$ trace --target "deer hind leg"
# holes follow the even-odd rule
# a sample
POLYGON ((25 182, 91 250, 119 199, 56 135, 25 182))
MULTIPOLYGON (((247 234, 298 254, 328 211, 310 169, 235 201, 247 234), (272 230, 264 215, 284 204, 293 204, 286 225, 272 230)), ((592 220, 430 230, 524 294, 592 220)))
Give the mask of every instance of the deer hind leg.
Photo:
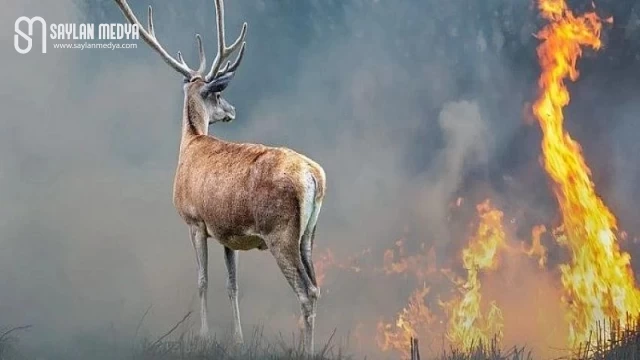
POLYGON ((315 320, 319 290, 310 277, 307 269, 303 262, 300 250, 300 246, 301 240, 299 234, 300 232, 298 227, 290 227, 284 231, 271 235, 267 237, 267 244, 283 274, 297 296, 300 302, 304 323, 304 347, 307 354, 313 354, 314 350, 314 334, 315 320))
POLYGON ((190 237, 195 251, 198 270, 198 286, 200 305, 201 328, 200 333, 201 336, 207 336, 209 332, 208 321, 207 301, 208 279, 208 258, 207 235, 204 225, 195 224, 190 226, 190 237))
POLYGON ((243 334, 241 326, 240 315, 238 301, 237 269, 238 250, 233 250, 225 246, 224 248, 225 262, 228 274, 227 285, 227 289, 232 308, 233 318, 233 329, 234 333, 233 338, 235 343, 242 344, 243 342, 243 334))
POLYGON ((304 233, 301 240, 300 247, 301 258, 307 274, 311 281, 314 286, 319 289, 316 279, 315 271, 312 259, 312 255, 313 243, 315 235, 315 225, 312 229, 304 233))
POLYGON ((302 261, 307 273, 313 284, 319 290, 315 274, 315 271, 312 259, 312 253, 314 242, 316 229, 316 225, 321 207, 321 202, 316 202, 307 224, 304 230, 300 245, 300 250, 302 261))

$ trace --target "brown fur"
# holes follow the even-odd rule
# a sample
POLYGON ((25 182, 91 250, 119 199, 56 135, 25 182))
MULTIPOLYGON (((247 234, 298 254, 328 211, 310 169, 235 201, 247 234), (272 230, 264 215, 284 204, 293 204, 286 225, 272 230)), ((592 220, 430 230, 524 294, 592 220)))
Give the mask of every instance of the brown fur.
POLYGON ((305 172, 309 172, 316 181, 315 198, 321 201, 324 195, 326 183, 323 169, 312 160, 289 149, 272 147, 256 144, 232 143, 204 134, 204 128, 208 125, 199 92, 202 82, 197 80, 186 88, 185 110, 179 160, 174 181, 173 202, 180 216, 190 225, 205 224, 209 235, 233 250, 266 249, 269 245, 263 239, 276 230, 282 230, 289 226, 300 227, 300 205, 305 190, 301 181, 305 172))

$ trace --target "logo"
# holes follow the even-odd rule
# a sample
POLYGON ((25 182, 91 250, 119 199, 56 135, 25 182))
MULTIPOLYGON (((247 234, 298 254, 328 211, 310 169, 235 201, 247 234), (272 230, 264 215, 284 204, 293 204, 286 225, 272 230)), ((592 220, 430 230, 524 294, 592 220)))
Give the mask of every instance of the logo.
POLYGON ((39 22, 41 26, 42 30, 42 53, 47 53, 47 44, 46 21, 42 17, 38 16, 31 18, 24 16, 20 16, 16 21, 14 27, 16 33, 14 36, 14 46, 17 52, 21 54, 26 54, 31 51, 32 47, 32 39, 34 23, 39 22), (24 33, 20 28, 20 24, 24 22, 28 23, 28 34, 24 33), (27 41, 27 48, 21 48, 19 44, 19 37, 21 37, 27 41))
POLYGON ((19 54, 27 54, 32 50, 34 37, 38 37, 38 30, 33 28, 38 22, 41 29, 42 46, 41 53, 47 53, 47 47, 52 45, 54 49, 76 49, 80 50, 89 49, 134 49, 138 47, 135 41, 122 43, 123 40, 139 40, 139 30, 137 24, 107 23, 96 24, 90 23, 55 23, 49 24, 40 16, 31 17, 21 16, 15 22, 14 47, 19 54), (24 32, 24 26, 20 24, 27 22, 28 29, 24 32), (21 47, 21 42, 23 46, 26 40, 26 47, 21 47), (47 39, 52 40, 50 44, 47 39))

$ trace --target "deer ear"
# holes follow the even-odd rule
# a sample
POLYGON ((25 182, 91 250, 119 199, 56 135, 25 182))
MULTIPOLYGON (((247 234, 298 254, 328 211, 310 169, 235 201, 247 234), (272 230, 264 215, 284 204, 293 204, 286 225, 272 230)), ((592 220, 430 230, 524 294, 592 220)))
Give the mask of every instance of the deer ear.
POLYGON ((206 84, 201 90, 204 95, 212 93, 216 93, 221 92, 226 89, 232 79, 234 75, 234 72, 228 72, 223 75, 217 78, 206 84))

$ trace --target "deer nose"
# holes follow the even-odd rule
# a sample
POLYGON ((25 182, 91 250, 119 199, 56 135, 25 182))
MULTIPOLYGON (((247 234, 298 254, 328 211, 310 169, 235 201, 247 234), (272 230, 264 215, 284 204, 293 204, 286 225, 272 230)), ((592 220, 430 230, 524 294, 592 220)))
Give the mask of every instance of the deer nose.
POLYGON ((231 121, 235 119, 236 115, 235 108, 232 107, 228 110, 227 115, 227 121, 231 121))

